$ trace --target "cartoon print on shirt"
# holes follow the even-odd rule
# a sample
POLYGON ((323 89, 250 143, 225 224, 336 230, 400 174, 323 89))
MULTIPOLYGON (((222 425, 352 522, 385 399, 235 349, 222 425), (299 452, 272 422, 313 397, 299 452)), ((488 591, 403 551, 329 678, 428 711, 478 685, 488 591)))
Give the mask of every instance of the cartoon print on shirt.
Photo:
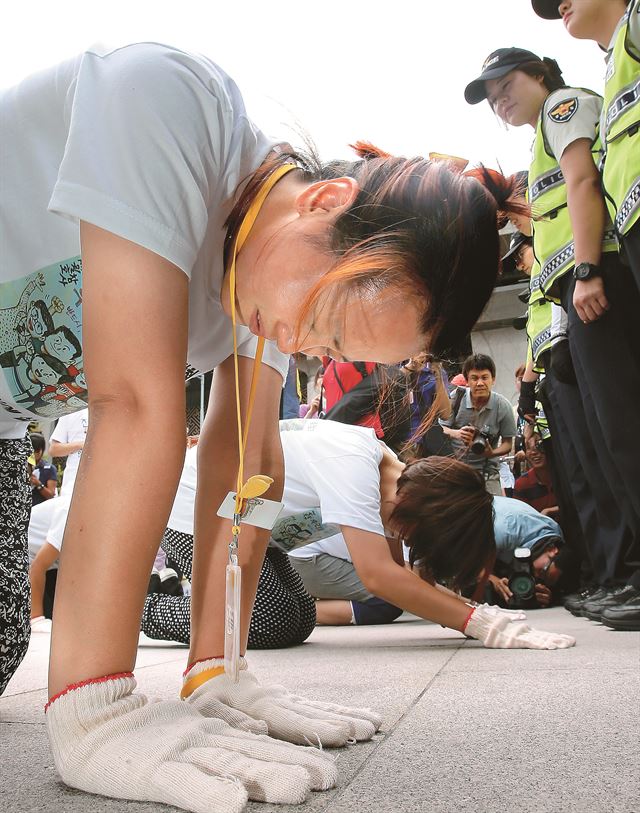
POLYGON ((0 366, 4 379, 3 393, 11 398, 19 409, 44 417, 58 417, 78 407, 78 402, 86 406, 86 383, 83 370, 81 336, 81 310, 82 298, 81 259, 77 257, 44 268, 26 278, 1 284, 0 289, 3 302, 15 301, 16 305, 0 309, 0 366))
POLYGON ((54 327, 45 303, 41 300, 32 298, 32 295, 37 288, 43 289, 45 283, 44 276, 38 272, 22 291, 18 301, 14 306, 0 309, 0 355, 10 352, 16 347, 22 345, 30 335, 35 337, 43 335, 49 327, 54 327))

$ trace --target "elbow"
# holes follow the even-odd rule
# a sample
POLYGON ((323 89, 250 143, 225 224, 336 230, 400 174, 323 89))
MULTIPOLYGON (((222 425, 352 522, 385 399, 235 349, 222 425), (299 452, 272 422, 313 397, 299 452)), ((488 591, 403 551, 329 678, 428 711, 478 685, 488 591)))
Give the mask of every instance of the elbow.
POLYGON ((385 577, 383 573, 374 567, 369 567, 358 570, 357 574, 366 590, 373 595, 380 598, 385 598, 385 593, 388 592, 390 581, 389 576, 385 577))

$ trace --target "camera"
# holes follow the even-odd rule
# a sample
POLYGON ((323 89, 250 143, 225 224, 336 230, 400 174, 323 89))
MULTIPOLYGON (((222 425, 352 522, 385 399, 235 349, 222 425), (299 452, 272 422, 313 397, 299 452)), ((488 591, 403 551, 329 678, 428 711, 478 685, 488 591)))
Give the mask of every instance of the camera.
POLYGON ((490 431, 489 427, 485 425, 480 429, 476 428, 474 431, 474 437, 470 445, 470 451, 475 454, 480 455, 484 453, 487 443, 490 445, 490 431))
POLYGON ((536 606, 535 595, 535 580, 533 574, 531 549, 520 547, 514 550, 510 577, 507 585, 513 594, 508 603, 509 607, 520 608, 528 608, 536 606))

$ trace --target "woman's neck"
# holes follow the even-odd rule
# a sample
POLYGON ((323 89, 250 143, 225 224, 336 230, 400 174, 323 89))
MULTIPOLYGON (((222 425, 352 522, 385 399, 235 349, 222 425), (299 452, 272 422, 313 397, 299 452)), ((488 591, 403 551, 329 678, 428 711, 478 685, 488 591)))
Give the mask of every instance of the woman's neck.
POLYGON ((383 456, 379 466, 380 476, 380 513, 383 526, 386 528, 390 528, 390 517, 396 505, 397 482, 405 467, 405 465, 383 445, 383 456))

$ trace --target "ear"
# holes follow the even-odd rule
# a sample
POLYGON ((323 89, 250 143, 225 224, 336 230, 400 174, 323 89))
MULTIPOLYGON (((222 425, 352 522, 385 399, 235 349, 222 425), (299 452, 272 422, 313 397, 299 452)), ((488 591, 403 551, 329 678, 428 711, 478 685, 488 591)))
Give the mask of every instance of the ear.
POLYGON ((331 213, 337 215, 348 209, 354 201, 359 191, 359 185, 355 179, 346 176, 334 179, 316 182, 303 189, 298 195, 295 202, 296 209, 300 215, 320 212, 331 213))

